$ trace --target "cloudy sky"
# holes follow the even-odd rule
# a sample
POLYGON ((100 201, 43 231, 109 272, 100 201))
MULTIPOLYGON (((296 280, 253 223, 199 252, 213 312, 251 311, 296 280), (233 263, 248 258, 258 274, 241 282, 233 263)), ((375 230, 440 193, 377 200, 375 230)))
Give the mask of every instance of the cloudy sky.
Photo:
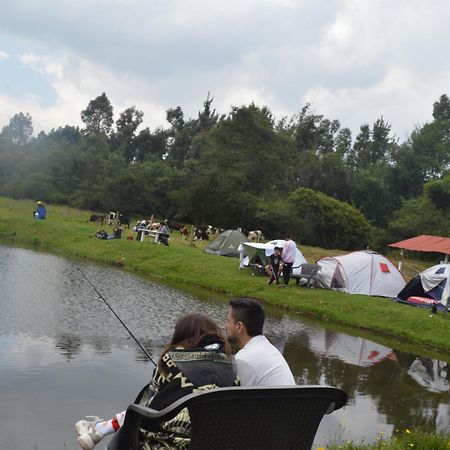
POLYGON ((165 112, 168 108, 181 106, 187 117, 195 117, 208 93, 212 94, 217 113, 228 113, 231 107, 253 102, 268 106, 277 118, 294 115, 309 101, 313 110, 352 129, 354 137, 362 123, 371 124, 381 116, 392 125, 392 130, 402 142, 416 126, 432 119, 432 104, 444 93, 450 94, 450 30, 448 23, 450 4, 447 0, 268 0, 160 0, 15 0, 2 3, 0 18, 0 128, 9 123, 9 119, 18 112, 30 112, 36 132, 66 125, 81 125, 80 112, 93 99, 105 91, 113 106, 116 117, 126 108, 134 105, 144 112, 144 125, 153 130, 158 126, 166 126, 165 112))

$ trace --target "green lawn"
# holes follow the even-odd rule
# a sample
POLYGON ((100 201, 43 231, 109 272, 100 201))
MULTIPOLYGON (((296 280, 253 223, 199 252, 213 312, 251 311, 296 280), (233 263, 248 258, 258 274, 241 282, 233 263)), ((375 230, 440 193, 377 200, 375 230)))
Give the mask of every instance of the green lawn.
MULTIPOLYGON (((356 295, 352 296, 328 290, 292 286, 287 289, 278 289, 274 286, 268 287, 264 277, 252 276, 248 270, 238 271, 238 259, 208 255, 202 252, 205 242, 195 242, 194 246, 174 232, 169 247, 155 244, 148 239, 144 242, 125 239, 128 235, 134 237, 135 233, 125 229, 121 240, 102 241, 89 236, 100 227, 87 221, 91 212, 60 206, 47 205, 48 219, 43 221, 35 221, 31 215, 35 205, 32 201, 17 201, 0 197, 0 241, 5 244, 21 246, 65 256, 106 263, 180 287, 190 289, 194 286, 205 288, 233 296, 248 296, 325 321, 349 326, 366 335, 378 335, 377 340, 398 348, 430 353, 439 352, 443 360, 442 353, 450 354, 450 315, 438 314, 430 318, 428 310, 397 304, 388 299, 356 295)), ((321 256, 334 255, 346 252, 301 246, 302 251, 308 261, 314 261, 321 256)), ((410 276, 430 265, 425 262, 408 260, 404 263, 405 272, 410 276)), ((392 258, 395 262, 397 253, 393 253, 392 258)))

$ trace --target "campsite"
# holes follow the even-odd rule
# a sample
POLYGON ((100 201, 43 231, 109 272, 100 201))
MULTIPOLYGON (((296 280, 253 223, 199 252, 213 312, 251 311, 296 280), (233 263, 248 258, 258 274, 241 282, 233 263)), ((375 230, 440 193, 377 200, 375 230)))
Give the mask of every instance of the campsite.
MULTIPOLYGON (((177 252, 172 252, 157 245, 138 245, 125 239, 127 229, 122 239, 109 242, 85 239, 99 227, 86 221, 90 213, 62 206, 52 206, 53 220, 47 221, 44 228, 40 222, 24 223, 22 217, 27 215, 32 202, 0 198, 0 208, 3 218, 0 224, 0 234, 2 242, 87 260, 101 262, 150 277, 163 283, 174 283, 189 290, 192 285, 230 295, 251 297, 310 316, 363 330, 369 330, 383 339, 401 341, 402 345, 419 347, 426 351, 450 353, 450 344, 444 331, 450 324, 450 315, 439 314, 430 321, 427 312, 397 304, 388 299, 381 301, 379 297, 370 297, 363 295, 349 295, 331 290, 317 289, 289 289, 281 295, 275 290, 268 290, 264 282, 258 277, 250 277, 248 272, 238 270, 238 260, 234 258, 216 257, 201 251, 208 245, 208 241, 195 241, 195 246, 175 234, 171 236, 177 252), (422 333, 418 335, 416 329, 421 329, 422 333)), ((329 254, 342 255, 349 252, 299 245, 307 261, 315 261, 329 254)), ((404 262, 404 272, 409 279, 429 266, 426 261, 414 259, 404 262)), ((391 260, 398 263, 399 253, 393 252, 391 260)))

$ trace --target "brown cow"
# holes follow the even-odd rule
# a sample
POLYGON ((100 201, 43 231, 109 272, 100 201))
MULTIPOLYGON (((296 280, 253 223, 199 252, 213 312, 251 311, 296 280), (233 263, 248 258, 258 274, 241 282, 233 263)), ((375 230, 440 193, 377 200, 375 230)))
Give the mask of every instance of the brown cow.
POLYGON ((104 221, 106 216, 104 215, 96 214, 92 214, 89 219, 89 222, 97 222, 102 224, 103 226, 104 221))

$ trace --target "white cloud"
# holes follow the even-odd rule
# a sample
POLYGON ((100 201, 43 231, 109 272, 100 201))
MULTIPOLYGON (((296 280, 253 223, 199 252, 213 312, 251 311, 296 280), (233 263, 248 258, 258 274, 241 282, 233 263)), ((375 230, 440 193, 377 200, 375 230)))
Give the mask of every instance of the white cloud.
MULTIPOLYGON (((312 101, 318 113, 340 120, 342 125, 351 127, 355 135, 361 124, 370 122, 383 115, 401 139, 417 125, 431 118, 432 103, 448 90, 450 63, 444 58, 449 49, 450 35, 446 21, 450 13, 450 4, 445 0, 436 0, 431 3, 414 0, 368 2, 364 0, 261 0, 210 2, 205 0, 152 2, 141 0, 81 0, 75 4, 53 0, 44 0, 32 8, 26 17, 20 12, 26 0, 17 0, 5 6, 0 17, 0 27, 8 33, 9 41, 21 42, 26 50, 18 51, 22 64, 43 76, 55 98, 51 103, 31 84, 23 99, 13 96, 12 90, 0 91, 10 108, 17 107, 22 111, 29 106, 37 131, 40 123, 50 127, 80 123, 80 113, 96 95, 106 92, 117 113, 132 105, 144 111, 144 125, 153 128, 165 124, 165 109, 180 105, 188 116, 195 116, 208 92, 215 98, 215 107, 219 113, 228 113, 230 105, 254 103, 269 106, 276 115, 292 115, 299 111, 306 101, 312 101)), ((15 53, 3 45, 3 56, 15 53)), ((0 111, 0 127, 4 121, 5 111, 0 111)))
POLYGON ((44 57, 38 56, 31 52, 23 54, 18 57, 23 63, 39 73, 47 75, 55 79, 62 79, 62 65, 50 57, 44 57))
POLYGON ((10 56, 9 54, 3 51, 0 51, 0 61, 4 60, 9 58, 10 56))

